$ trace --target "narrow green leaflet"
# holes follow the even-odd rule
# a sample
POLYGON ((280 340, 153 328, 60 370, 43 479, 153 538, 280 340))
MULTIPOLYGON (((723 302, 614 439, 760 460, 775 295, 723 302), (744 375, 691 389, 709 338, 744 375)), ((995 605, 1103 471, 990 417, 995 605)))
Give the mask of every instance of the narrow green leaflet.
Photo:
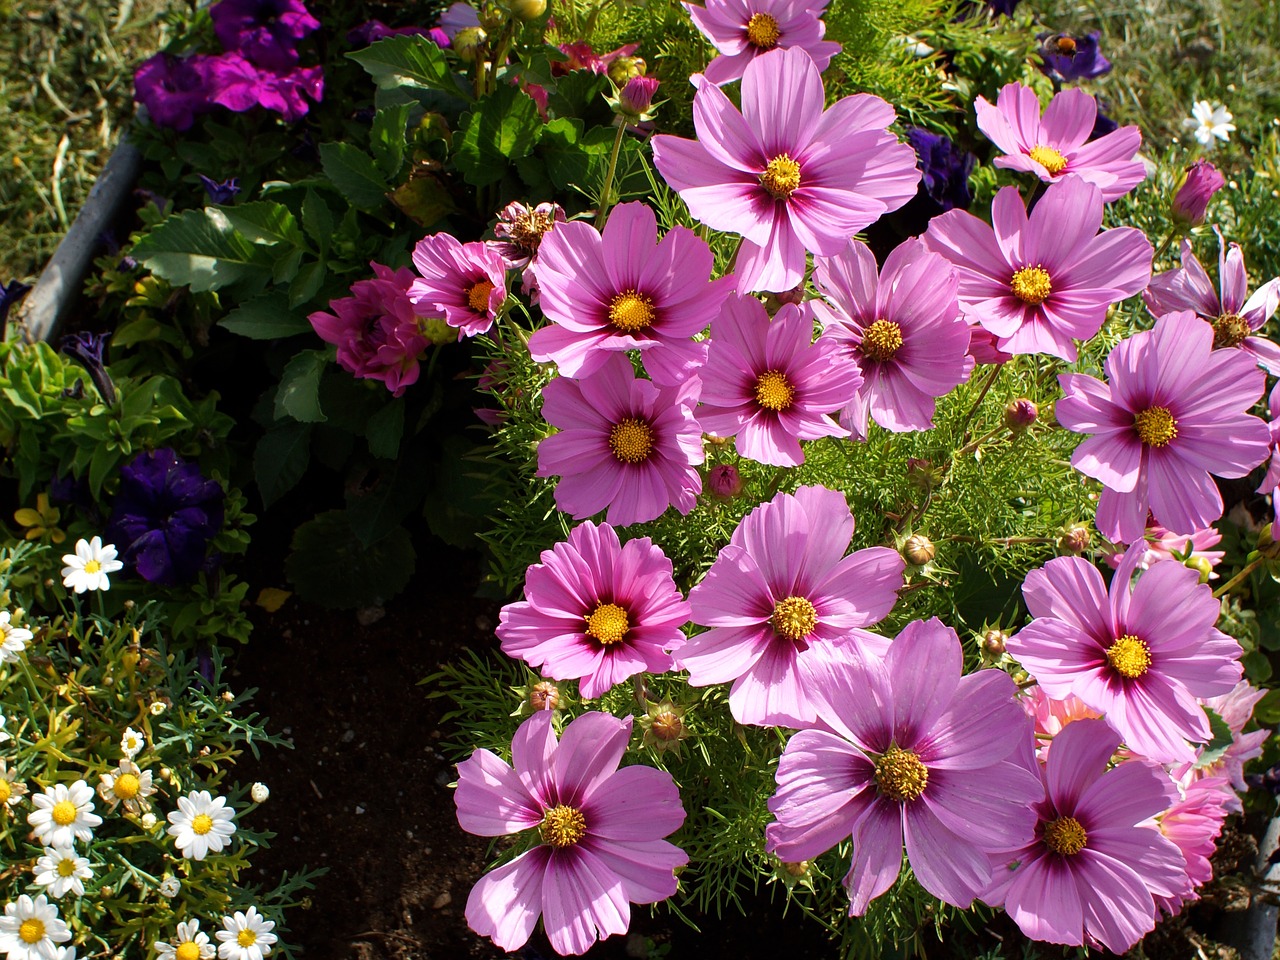
POLYGON ((319 150, 324 172, 346 199, 355 206, 367 210, 376 210, 384 204, 390 187, 371 156, 358 148, 346 143, 321 143, 319 150))
POLYGON ((216 290, 241 280, 254 279, 265 283, 270 278, 276 258, 268 246, 253 243, 236 229, 222 208, 209 207, 204 209, 189 210, 168 218, 140 240, 133 249, 133 256, 152 272, 178 286, 189 286, 194 293, 216 290))
POLYGON ((231 311, 220 321, 220 325, 231 332, 253 339, 267 340, 287 337, 313 331, 310 322, 289 309, 288 298, 278 292, 270 292, 243 303, 231 311))
POLYGON ((484 186, 500 180, 509 164, 528 155, 532 151, 544 129, 536 104, 530 96, 512 85, 500 84, 494 92, 477 103, 473 109, 461 118, 459 129, 454 139, 455 155, 454 159, 466 182, 474 186, 484 186))

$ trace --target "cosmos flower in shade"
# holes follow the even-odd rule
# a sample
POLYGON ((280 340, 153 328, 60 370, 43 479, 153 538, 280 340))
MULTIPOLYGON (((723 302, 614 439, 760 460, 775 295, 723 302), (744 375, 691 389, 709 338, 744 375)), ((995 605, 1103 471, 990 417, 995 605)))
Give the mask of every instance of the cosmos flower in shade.
POLYGON ((1131 543, 1143 537, 1149 513, 1165 528, 1181 533, 1203 529, 1221 517, 1224 503, 1210 474, 1228 478, 1243 477, 1268 456, 1270 432, 1265 422, 1246 413, 1262 395, 1265 377, 1250 355, 1238 350, 1212 350, 1213 330, 1189 311, 1162 316, 1153 330, 1140 332, 1116 344, 1103 364, 1108 383, 1080 373, 1058 376, 1065 396, 1055 405, 1055 415, 1064 429, 1092 435, 1073 451, 1072 466, 1103 484, 1095 523, 1100 533, 1114 541, 1131 543))
POLYGON ((993 906, 1001 904, 1023 933, 1035 940, 1077 946, 1101 945, 1121 955, 1155 927, 1155 896, 1173 896, 1187 884, 1181 851, 1153 825, 1143 823, 1166 809, 1179 798, 1175 785, 1158 766, 1143 760, 1128 760, 1108 771, 1107 765, 1119 744, 1119 737, 1100 720, 1083 720, 1069 724, 1051 743, 1043 769, 1044 795, 1034 808, 1038 820, 1033 841, 1001 858, 992 887, 981 898, 993 906))
POLYGON ((542 311, 552 323, 534 332, 529 341, 530 356, 538 362, 555 362, 561 375, 576 378, 593 375, 614 352, 638 349, 647 372, 657 384, 672 385, 687 379, 704 361, 707 345, 690 339, 705 329, 734 287, 733 277, 710 281, 714 258, 707 244, 689 229, 675 226, 658 242, 656 217, 650 206, 637 202, 615 206, 602 233, 583 221, 559 224, 542 239, 534 269, 542 311))
POLYGON ((860 440, 867 437, 868 415, 886 429, 897 432, 931 429, 936 399, 968 379, 974 362, 967 354, 971 334, 956 301, 957 276, 950 263, 914 239, 899 245, 890 253, 878 277, 875 257, 866 245, 855 239, 838 257, 815 258, 814 285, 831 302, 810 301, 814 313, 823 326, 822 338, 834 341, 857 362, 864 379, 849 403, 842 408, 841 420, 860 440))
POLYGON ((887 130, 896 117, 892 106, 867 93, 843 98, 824 112, 824 92, 818 69, 802 48, 765 53, 749 62, 742 80, 741 113, 709 79, 695 74, 694 120, 696 141, 661 134, 653 138, 654 163, 668 184, 680 194, 694 217, 713 228, 744 236, 735 262, 739 293, 790 290, 804 278, 805 250, 827 257, 841 252, 851 236, 914 197, 920 177, 914 150, 887 130))
POLYGON ((301 0, 220 0, 209 9, 216 35, 226 51, 238 51, 256 65, 274 70, 285 70, 298 62, 297 42, 320 27, 319 21, 309 13, 301 0))
POLYGON ((968 209, 973 199, 967 182, 976 162, 976 155, 960 150, 949 138, 918 127, 909 127, 906 131, 906 139, 916 152, 922 174, 921 191, 933 204, 932 216, 954 208, 968 209))
POLYGON ((149 118, 153 124, 182 132, 188 130, 194 125, 196 117, 213 109, 208 65, 215 58, 199 55, 181 58, 162 52, 153 56, 141 64, 135 72, 134 81, 135 86, 134 99, 146 109, 149 118))
POLYGON ((1274 494, 1280 486, 1280 455, 1276 454, 1280 446, 1280 381, 1273 388, 1268 397, 1268 404, 1270 443, 1270 455, 1264 477, 1256 490, 1261 494, 1274 494))
POLYGON ((505 263, 496 250, 481 242, 462 243, 449 233, 438 233, 421 239, 414 248, 412 260, 420 275, 409 288, 409 296, 419 313, 425 316, 443 314, 448 325, 459 328, 461 337, 470 337, 485 333, 490 329, 507 296, 505 263))
POLYGON ((1074 695, 1091 708, 1099 711, 1133 751, 1161 762, 1195 761, 1195 750, 1187 741, 1204 744, 1211 736, 1207 715, 1195 698, 1227 694, 1242 677, 1239 643, 1215 628, 1220 608, 1208 585, 1200 584, 1198 573, 1178 563, 1158 562, 1145 570, 1131 589, 1130 581, 1147 548, 1142 541, 1130 547, 1108 590, 1098 570, 1081 557, 1060 557, 1027 574, 1022 595, 1034 620, 1005 642, 1007 651, 1030 673, 1049 696, 1059 700, 1074 695))
POLYGON ((866 548, 845 556, 854 531, 854 519, 842 493, 817 486, 805 486, 790 494, 781 493, 746 515, 701 582, 690 593, 693 623, 712 628, 688 639, 676 657, 694 687, 733 681, 729 699, 732 716, 742 724, 802 726, 816 719, 818 706, 808 697, 808 679, 815 661, 846 656, 853 647, 883 655, 889 641, 864 629, 884 618, 895 604, 905 565, 899 552, 883 547, 866 548))
POLYGON ((1093 31, 1083 36, 1074 37, 1066 34, 1041 34, 1036 38, 1041 40, 1040 55, 1042 59, 1041 71, 1052 79, 1061 82, 1070 82, 1102 76, 1111 71, 1113 65, 1099 50, 1100 31, 1093 31))
POLYGON ((1040 102, 1033 88, 1012 82, 1001 89, 995 106, 981 96, 976 99, 977 127, 1005 153, 993 161, 997 167, 1032 173, 1043 181, 1054 182, 1075 175, 1097 186, 1108 203, 1126 194, 1147 176, 1143 162, 1135 157, 1141 146, 1141 135, 1137 126, 1127 126, 1095 140, 1089 140, 1096 119, 1097 105, 1093 97, 1076 87, 1056 94, 1042 116, 1040 102))
POLYGON ((854 860, 844 883, 851 897, 850 915, 864 915, 869 903, 892 887, 900 872, 904 843, 912 871, 925 889, 951 905, 966 907, 991 883, 991 856, 1028 842, 1035 824, 1030 804, 1042 795, 1039 780, 1019 758, 1031 732, 1029 720, 1015 700, 1016 686, 1005 672, 985 669, 963 677, 963 653, 956 633, 936 619, 911 622, 891 645, 882 661, 857 654, 816 664, 809 693, 820 706, 818 728, 799 732, 788 741, 776 773, 778 790, 768 804, 777 821, 766 828, 767 848, 786 863, 814 858, 851 836, 854 860))
POLYGON ((581 520, 608 507, 607 522, 623 526, 657 518, 672 504, 683 515, 693 510, 702 482, 696 466, 705 460, 701 437, 702 429, 692 415, 701 383, 695 376, 678 387, 661 387, 636 377, 626 355, 613 352, 596 374, 577 380, 556 378, 543 389, 542 416, 560 431, 539 442, 538 477, 561 476, 554 493, 557 508, 581 520))
MULTIPOLYGON (((1214 527, 1208 527, 1185 534, 1177 534, 1154 522, 1149 522, 1143 538, 1146 543, 1146 552, 1138 563, 1138 569, 1145 570, 1152 564, 1160 561, 1177 559, 1182 562, 1181 557, 1174 557, 1175 553, 1184 555, 1190 546, 1192 560, 1204 560, 1211 569, 1225 558, 1225 552, 1206 549, 1222 541, 1221 535, 1214 527)), ((1113 570, 1119 567, 1124 553, 1117 552, 1106 555, 1106 561, 1113 570)), ((1211 570, 1207 579, 1218 579, 1219 575, 1211 570)))
MULTIPOLYGON (((1261 755, 1263 744, 1270 734, 1265 728, 1245 733, 1244 728, 1252 717, 1255 706, 1266 695, 1266 690, 1252 687, 1246 680, 1241 680, 1232 690, 1225 694, 1205 699, 1203 705, 1218 714, 1227 725, 1232 733, 1232 742, 1220 758, 1207 764, 1199 760, 1195 765, 1187 764, 1173 768, 1172 774, 1186 783, 1204 777, 1225 777, 1233 789, 1243 792, 1249 789, 1243 773, 1244 763, 1261 755)), ((1227 808, 1234 812, 1243 812, 1240 798, 1232 792, 1227 801, 1227 808)))
POLYGON ((800 441, 829 436, 847 436, 849 432, 830 417, 845 404, 864 382, 855 363, 833 339, 812 340, 813 322, 810 308, 784 304, 771 321, 763 304, 752 297, 730 297, 711 326, 712 340, 705 367, 700 371, 703 387, 697 418, 705 431, 721 437, 735 437, 736 450, 744 458, 779 466, 796 466, 805 460, 800 441))
POLYGON ((1010 354, 1047 353, 1073 362, 1078 354, 1073 340, 1088 340, 1100 331, 1109 306, 1144 289, 1150 278, 1153 250, 1142 231, 1128 227, 1101 231, 1104 203, 1098 188, 1076 176, 1050 186, 1029 215, 1015 186, 1003 187, 993 200, 991 225, 964 211, 953 210, 933 219, 924 240, 928 248, 952 262, 958 272, 958 298, 965 315, 999 338, 996 347, 1010 354))
POLYGON ((1210 859, 1216 851, 1216 843, 1233 799, 1238 805, 1238 799, 1227 780, 1215 777, 1196 780, 1186 785, 1182 796, 1157 818, 1160 832, 1177 846, 1184 860, 1185 886, 1172 896, 1155 896, 1156 904, 1167 914, 1176 915, 1186 903, 1200 898, 1195 891, 1213 877, 1213 868, 1210 859))
POLYGON ((207 67, 212 102, 235 112, 243 112, 259 107, 281 114, 285 122, 294 123, 308 113, 312 102, 319 102, 323 99, 324 84, 322 68, 318 66, 293 68, 283 71, 260 67, 238 53, 226 53, 209 60, 207 67))
POLYGON ((682 4, 697 27, 719 52, 705 70, 706 79, 715 85, 723 85, 742 78, 748 65, 761 55, 775 49, 800 48, 811 58, 819 72, 824 71, 841 48, 840 44, 823 40, 825 25, 821 18, 830 0, 705 0, 705 5, 686 2, 682 4))
POLYGON ((1273 375, 1280 376, 1280 346, 1257 334, 1280 307, 1280 276, 1263 284, 1250 296, 1242 251, 1237 243, 1226 243, 1215 226, 1219 241, 1219 293, 1195 254, 1189 240, 1184 239, 1182 245, 1182 266, 1153 276, 1143 297, 1150 311, 1157 316, 1188 309, 1211 325, 1214 333, 1213 346, 1220 349, 1238 347, 1273 375))
POLYGON ((536 668, 554 680, 578 679, 582 697, 597 698, 621 681, 642 672, 661 674, 674 668, 671 653, 685 641, 681 628, 692 612, 674 584, 672 562, 649 538, 632 539, 623 546, 611 525, 587 522, 574 528, 567 540, 541 553, 541 563, 528 567, 523 600, 503 607, 497 632, 503 652, 536 668))
POLYGON ((557 743, 550 710, 542 710, 523 722, 513 738, 511 766, 487 749, 479 749, 458 766, 458 782, 454 796, 459 824, 465 831, 482 836, 505 836, 537 829, 538 845, 481 878, 468 896, 464 914, 471 929, 510 952, 526 944, 540 915, 552 947, 561 955, 583 954, 596 940, 627 932, 631 903, 656 903, 676 893, 674 870, 688 863, 687 854, 663 839, 681 826, 686 816, 671 774, 641 765, 618 768, 630 738, 633 721, 598 712, 584 713, 569 723, 557 743))
POLYGON ((1171 203, 1171 216, 1176 223, 1186 228, 1197 226, 1203 223, 1206 217, 1208 202, 1226 183, 1225 177, 1208 160, 1200 159, 1195 162, 1187 169, 1185 177, 1171 203))

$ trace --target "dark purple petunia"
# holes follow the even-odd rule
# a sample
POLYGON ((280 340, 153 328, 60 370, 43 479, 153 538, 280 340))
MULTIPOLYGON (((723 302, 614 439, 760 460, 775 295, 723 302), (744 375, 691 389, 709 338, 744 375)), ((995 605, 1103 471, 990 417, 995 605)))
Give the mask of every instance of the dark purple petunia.
POLYGON ((32 287, 19 281, 13 280, 0 287, 0 327, 6 322, 10 309, 20 301, 32 287))
POLYGON ((349 31, 346 37, 347 43, 354 47, 365 47, 388 37, 404 35, 419 35, 427 37, 441 47, 450 47, 450 36, 440 27, 430 27, 410 26, 398 28, 392 28, 378 20, 370 20, 349 31))
POLYGON ((110 406, 114 405, 116 398, 116 390, 105 365, 105 350, 108 338, 104 335, 82 331, 75 334, 64 336, 59 345, 60 351, 78 361, 88 372, 104 403, 110 406))
POLYGON ((214 102, 235 112, 244 112, 258 106, 281 114, 286 122, 295 122, 305 115, 310 107, 308 100, 319 102, 323 94, 323 72, 320 66, 296 68, 282 72, 260 68, 239 53, 228 53, 211 60, 209 70, 210 85, 214 102))
POLYGON ((197 465, 181 460, 172 449, 162 448, 155 451, 142 453, 121 471, 121 483, 107 535, 113 542, 123 545, 123 555, 149 583, 171 584, 193 580, 202 567, 209 541, 221 530, 224 519, 224 492, 218 482, 204 478, 197 465))
POLYGON ((210 9, 216 35, 227 51, 238 52, 256 65, 276 70, 287 70, 299 61, 296 42, 321 26, 300 0, 221 0, 210 9))
POLYGON ((157 126, 183 131, 190 129, 198 115, 209 111, 213 107, 209 82, 209 65, 212 58, 201 55, 179 58, 169 54, 157 54, 139 66, 135 74, 135 90, 134 99, 145 107, 152 122, 157 126))
POLYGON ((1100 31, 1093 31, 1083 36, 1042 33, 1036 38, 1042 41, 1039 52, 1043 62, 1040 68, 1048 77, 1060 82, 1070 82, 1098 77, 1110 72, 1112 66, 1109 60, 1101 54, 1099 47, 1100 31))
POLYGON ((923 175, 920 191, 933 201, 939 214, 955 208, 968 209, 973 199, 967 182, 977 160, 972 153, 962 151, 947 137, 916 127, 911 127, 906 130, 906 138, 916 152, 923 175))
POLYGON ((230 178, 220 183, 205 175, 199 174, 199 178, 211 202, 216 205, 223 205, 229 203, 240 191, 239 178, 230 178))

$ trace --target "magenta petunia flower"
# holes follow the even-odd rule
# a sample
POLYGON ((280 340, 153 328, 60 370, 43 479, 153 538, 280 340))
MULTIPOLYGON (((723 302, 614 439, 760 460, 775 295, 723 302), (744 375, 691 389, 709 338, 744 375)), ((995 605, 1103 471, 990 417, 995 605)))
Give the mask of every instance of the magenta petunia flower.
POLYGON ((1247 278, 1241 247, 1233 242, 1227 245, 1215 226, 1219 241, 1219 281, 1221 294, 1216 290, 1203 266, 1194 254, 1190 241, 1184 239, 1182 246, 1182 267, 1155 275, 1143 295, 1148 308, 1157 316, 1189 309, 1212 326, 1214 333, 1213 344, 1215 348, 1240 348, 1273 375, 1280 375, 1280 346, 1261 336, 1255 336, 1280 307, 1280 277, 1273 278, 1248 297, 1247 278))
POLYGON ((688 639, 677 655, 678 664, 690 673, 689 684, 699 686, 733 681, 729 699, 731 713, 739 723, 798 726, 812 722, 817 715, 806 681, 816 660, 845 654, 855 646, 882 655, 889 641, 863 629, 883 619, 893 607, 902 584, 904 561, 897 551, 882 547, 866 548, 845 557, 854 529, 854 519, 842 493, 817 486, 806 486, 791 494, 780 494, 749 512, 689 598, 694 623, 712 628, 688 639))
POLYGON ((702 487, 697 465, 705 461, 699 424, 692 415, 701 383, 695 376, 678 387, 661 387, 636 377, 625 355, 613 352, 597 372, 578 381, 558 377, 543 389, 542 416, 560 431, 539 442, 537 477, 561 476, 554 495, 558 508, 581 520, 608 507, 607 522, 624 525, 656 519, 672 504, 682 515, 691 512, 702 487))
POLYGON ((212 101, 234 112, 243 112, 259 107, 279 113, 286 122, 296 122, 308 113, 312 102, 321 102, 325 85, 321 66, 302 67, 280 70, 259 67, 239 53, 228 52, 208 59, 205 64, 212 101))
POLYGON ((570 721, 557 744, 550 710, 543 710, 523 722, 513 738, 511 766, 487 749, 479 749, 458 766, 458 783, 454 798, 461 828, 479 836, 507 836, 537 829, 538 845, 481 878, 468 897, 464 913, 470 928, 510 952, 527 942, 540 915, 552 947, 562 955, 582 954, 598 940, 628 930, 631 903, 656 903, 672 895, 677 887, 674 870, 688 863, 688 856, 664 838, 679 828, 686 818, 676 785, 668 773, 640 765, 618 768, 630 738, 632 721, 593 711, 570 721))
POLYGON ((1185 741, 1203 743, 1210 739, 1209 722, 1196 698, 1227 694, 1242 676, 1240 644, 1215 628, 1220 608, 1209 587, 1199 583, 1198 573, 1178 563, 1162 561, 1145 570, 1131 590, 1130 581, 1147 548, 1141 541, 1130 547, 1108 591, 1098 570, 1080 557, 1060 557, 1029 573, 1022 588, 1029 612, 1035 619, 1006 642, 1006 648, 1052 697, 1060 700, 1072 695, 1102 714, 1133 751, 1161 762, 1194 761, 1195 749, 1185 741))
POLYGON ((1144 233, 1132 227, 1099 231, 1103 218, 1103 199, 1096 187, 1075 176, 1050 186, 1029 216, 1016 187, 1001 188, 992 204, 992 226, 963 210, 952 210, 932 220, 924 240, 929 249, 951 261, 958 271, 958 296, 963 312, 999 338, 997 348, 1010 354, 1047 353, 1073 362, 1078 354, 1073 340, 1088 340, 1100 331, 1109 306, 1142 290, 1149 282, 1153 250, 1144 233))
POLYGON ((697 417, 704 431, 722 437, 735 437, 738 454, 749 459, 778 466, 796 466, 805 460, 800 441, 827 436, 847 436, 849 432, 829 416, 845 405, 863 381, 856 365, 833 339, 812 341, 813 319, 807 308, 784 304, 771 321, 763 304, 752 297, 730 297, 712 326, 712 340, 705 367, 701 371, 703 386, 697 417))
POLYGON ((657 384, 672 385, 687 379, 703 362, 707 345, 690 339, 707 327, 733 288, 733 277, 710 281, 714 258, 707 244, 686 227, 674 227, 658 242, 655 212, 643 202, 623 203, 613 209, 602 234, 585 222, 560 223, 542 240, 534 268, 542 311, 553 323, 533 333, 528 344, 532 358, 540 362, 555 362, 562 376, 587 377, 600 368, 612 351, 639 350, 646 370, 657 384))
POLYGON ((879 97, 863 94, 844 98, 825 111, 823 85, 817 68, 803 49, 795 48, 762 54, 747 65, 741 84, 741 113, 709 79, 695 74, 694 122, 697 141, 662 134, 653 138, 654 162, 667 183, 680 194, 694 217, 715 229, 736 232, 744 237, 735 262, 739 292, 791 290, 804 278, 806 250, 829 257, 841 252, 851 236, 914 197, 920 177, 914 150, 887 130, 896 117, 893 108, 879 97))
POLYGON ((256 65, 273 70, 284 71, 298 62, 297 41, 320 28, 320 22, 310 14, 301 0, 220 0, 209 9, 215 33, 225 50, 239 52, 256 65))
POLYGON ((1155 896, 1172 896, 1186 885, 1185 863, 1176 845, 1164 837, 1156 827, 1144 823, 1178 800, 1177 788, 1160 767, 1143 760, 1129 760, 1108 771, 1107 765, 1119 744, 1119 737, 1100 720, 1082 720, 1069 724, 1050 744, 1043 769, 1044 799, 1034 807, 1038 820, 1034 841, 1003 857, 992 886, 981 899, 993 905, 1001 904, 1027 937, 1046 942, 1079 946, 1101 945, 1115 953, 1124 953, 1155 926, 1155 896))
POLYGON ((567 540, 540 554, 542 562, 527 568, 523 600, 503 607, 497 632, 504 653, 542 670, 543 674, 557 680, 579 679, 582 697, 597 698, 621 681, 641 672, 661 674, 674 668, 671 653, 685 641, 680 627, 689 620, 691 609, 674 584, 672 562, 648 537, 630 540, 623 546, 611 525, 587 522, 574 528, 567 540))
POLYGON ((412 254, 413 263, 421 276, 410 288, 410 297, 422 315, 443 314, 447 323, 460 329, 460 338, 483 334, 490 329, 506 298, 506 266, 498 252, 483 242, 462 243, 449 233, 439 233, 424 238, 417 243, 412 254))
POLYGON ((1167 529, 1183 534, 1209 526, 1222 515, 1223 501, 1211 476, 1241 478, 1268 456, 1270 432, 1263 421, 1246 413, 1263 393, 1265 374, 1241 351, 1212 350, 1213 330, 1188 311, 1161 317, 1153 330, 1140 332, 1115 345, 1104 363, 1107 384, 1083 373, 1058 376, 1065 396, 1054 407, 1059 424, 1073 432, 1092 434, 1072 454, 1073 467, 1103 483, 1096 520, 1098 530, 1111 540, 1130 543, 1142 538, 1150 514, 1167 529))
POLYGON ((818 728, 795 733, 785 748, 776 775, 778 790, 768 804, 777 821, 766 828, 767 848, 787 863, 815 858, 845 838, 852 837, 853 859, 845 884, 851 898, 850 915, 862 915, 871 901, 891 888, 899 874, 904 843, 911 868, 924 888, 947 903, 966 908, 991 882, 991 857, 1030 840, 1035 820, 1029 805, 1041 796, 1039 779, 1021 760, 1032 725, 1015 699, 1016 686, 1006 673, 989 669, 963 677, 963 655, 956 632, 935 619, 910 623, 890 646, 883 662, 857 654, 817 665, 810 695, 820 704, 818 728))
POLYGON ((830 0, 706 0, 705 5, 687 2, 682 4, 695 24, 719 52, 705 70, 706 79, 717 85, 723 85, 743 77, 747 65, 761 55, 773 49, 802 48, 814 62, 819 72, 824 71, 841 48, 840 44, 823 40, 825 25, 821 18, 830 0))
POLYGON ((914 239, 901 244, 890 253, 878 277, 875 257, 866 245, 854 239, 836 258, 815 258, 814 284, 832 302, 810 301, 814 313, 823 324, 822 338, 834 340, 859 365, 864 381, 841 413, 841 421, 860 439, 867 439, 868 415, 886 429, 897 432, 931 429, 936 399, 969 378, 974 360, 967 355, 971 334, 956 301, 956 273, 950 264, 914 239))
POLYGON ((994 166, 1036 174, 1043 181, 1051 183, 1075 175, 1098 187, 1106 203, 1125 195, 1146 177, 1145 164, 1135 156, 1141 147, 1141 134, 1137 126, 1126 126, 1091 140, 1098 109, 1094 98, 1077 87, 1056 93, 1042 116, 1039 98, 1032 88, 1013 82, 1001 88, 995 106, 981 96, 976 99, 977 127, 1006 154, 994 160, 994 166))
POLYGON ((1280 458, 1277 454, 1277 449, 1280 449, 1280 381, 1273 388, 1268 397, 1269 433, 1269 457, 1265 474, 1257 489, 1259 494, 1274 494, 1280 486, 1280 458))
POLYGON ((154 125, 185 131, 192 127, 197 116, 211 110, 213 105, 209 79, 209 64, 214 58, 198 54, 185 58, 159 53, 144 61, 135 72, 135 100, 146 108, 148 116, 154 125))
POLYGON ((1224 778, 1206 778, 1187 783, 1183 795, 1157 818, 1160 832, 1177 846, 1184 859, 1185 886, 1171 897, 1155 896, 1156 904, 1165 914, 1176 915, 1185 903, 1200 899, 1196 890, 1214 877, 1210 859, 1216 851, 1216 840, 1220 834, 1232 800, 1239 802, 1229 783, 1224 778))

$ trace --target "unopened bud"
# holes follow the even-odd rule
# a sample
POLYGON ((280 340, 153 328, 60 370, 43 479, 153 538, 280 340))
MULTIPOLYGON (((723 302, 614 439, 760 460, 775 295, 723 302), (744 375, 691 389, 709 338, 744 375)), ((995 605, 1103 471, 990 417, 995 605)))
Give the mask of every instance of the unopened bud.
POLYGON ((798 879, 804 877, 810 872, 811 864, 809 860, 803 860, 796 862, 788 862, 784 861, 779 864, 781 868, 788 876, 798 879))
POLYGON ((910 486, 921 493, 926 494, 933 490, 943 480, 944 469, 934 465, 930 460, 919 458, 907 458, 907 479, 910 486))
POLYGON ((467 62, 474 62, 478 58, 487 38, 486 32, 479 27, 469 27, 461 30, 456 34, 452 42, 451 47, 460 58, 467 62))
POLYGON ((914 534, 905 541, 902 552, 908 562, 916 566, 922 566, 932 561, 936 555, 936 547, 928 537, 920 534, 914 534))
POLYGON ((1010 402, 1005 409, 1004 421, 1007 428, 1015 432, 1023 432, 1038 420, 1038 409, 1035 403, 1026 398, 1020 398, 1010 402))
POLYGON ((728 500, 740 496, 744 488, 744 484, 739 471, 734 465, 722 464, 711 468, 707 476, 707 490, 714 498, 728 500))
POLYGON ((449 325, 443 317, 419 317, 417 322, 420 331, 432 344, 439 345, 457 342, 459 338, 459 329, 449 325))
POLYGON ((514 17, 524 22, 532 21, 543 15, 547 8, 547 0, 508 0, 507 6, 514 17))
POLYGON ((1191 569, 1198 571, 1199 575, 1199 584, 1207 584, 1213 571, 1213 566, 1209 560, 1202 556, 1191 556, 1184 561, 1184 565, 1191 569))
POLYGON ((140 821, 142 828, 149 833, 155 829, 157 822, 157 818, 155 814, 150 812, 143 814, 140 821))
POLYGON ((1280 545, 1273 538, 1273 525, 1269 522, 1258 531, 1256 549, 1261 556, 1268 559, 1275 559, 1280 558, 1280 545))
POLYGON ((166 702, 158 700, 151 703, 149 707, 149 713, 153 716, 158 716, 164 713, 167 708, 166 702))
POLYGON ((561 695, 557 685, 549 681, 540 681, 531 688, 528 697, 529 706, 536 712, 544 710, 553 711, 559 707, 561 700, 561 695))
POLYGON ((646 76, 635 76, 628 80, 618 93, 616 109, 622 116, 632 120, 646 119, 659 84, 659 79, 646 76))
POLYGON ((1005 632, 999 629, 992 628, 985 631, 982 636, 982 648, 984 653, 990 657, 997 658, 1005 653, 1007 639, 1009 635, 1005 632))
POLYGON ((1186 175, 1171 204, 1171 216, 1175 223, 1186 228, 1200 225, 1205 221, 1208 203, 1211 197, 1226 184, 1225 178, 1212 164, 1205 160, 1199 160, 1187 170, 1186 175))
POLYGON ((269 788, 263 782, 255 782, 251 787, 250 794, 252 801, 259 804, 263 803, 269 798, 270 794, 269 788))
POLYGON ((642 58, 636 57, 618 57, 608 66, 608 77, 620 88, 625 86, 632 78, 645 75, 647 68, 646 62, 642 58))
POLYGON ((179 893, 181 886, 180 881, 174 877, 166 877, 161 882, 159 886, 159 895, 169 898, 173 898, 179 893))
POLYGON ((1077 523, 1066 526, 1059 537, 1057 545, 1060 551, 1067 554, 1078 555, 1083 554, 1089 547, 1091 536, 1088 526, 1077 523))

